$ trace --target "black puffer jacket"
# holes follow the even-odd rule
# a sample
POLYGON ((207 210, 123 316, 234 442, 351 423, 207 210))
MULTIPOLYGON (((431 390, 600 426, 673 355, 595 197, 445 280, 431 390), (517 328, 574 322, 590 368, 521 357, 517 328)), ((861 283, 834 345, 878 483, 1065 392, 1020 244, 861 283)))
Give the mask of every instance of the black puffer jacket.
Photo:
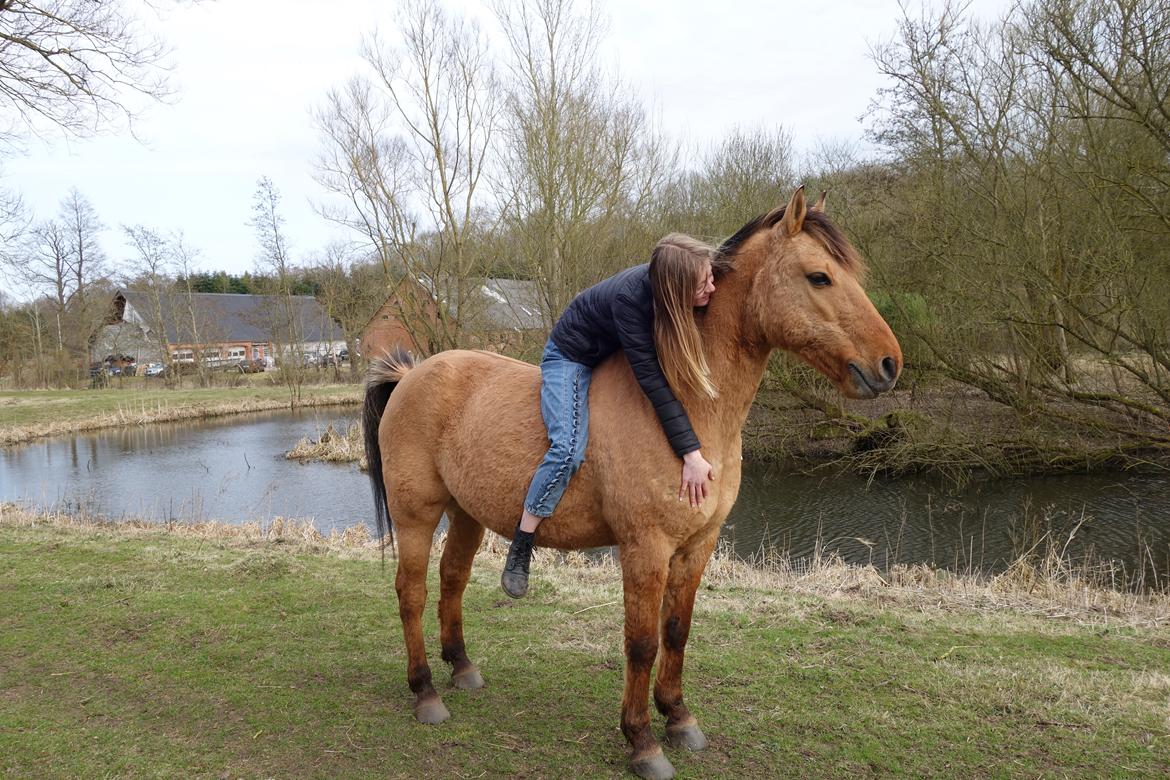
POLYGON ((592 367, 621 348, 624 352, 639 384, 654 407, 671 447, 680 457, 701 447, 681 404, 674 395, 662 371, 653 338, 653 303, 648 264, 643 264, 623 271, 581 292, 568 306, 552 330, 551 338, 568 359, 592 367))

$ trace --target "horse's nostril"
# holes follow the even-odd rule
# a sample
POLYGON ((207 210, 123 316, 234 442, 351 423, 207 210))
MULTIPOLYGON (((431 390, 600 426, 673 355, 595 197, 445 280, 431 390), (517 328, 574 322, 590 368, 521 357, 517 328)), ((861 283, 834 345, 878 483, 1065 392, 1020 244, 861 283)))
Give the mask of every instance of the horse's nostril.
POLYGON ((892 357, 888 356, 881 360, 881 366, 883 378, 887 381, 891 381, 895 379, 897 375, 897 363, 892 357))

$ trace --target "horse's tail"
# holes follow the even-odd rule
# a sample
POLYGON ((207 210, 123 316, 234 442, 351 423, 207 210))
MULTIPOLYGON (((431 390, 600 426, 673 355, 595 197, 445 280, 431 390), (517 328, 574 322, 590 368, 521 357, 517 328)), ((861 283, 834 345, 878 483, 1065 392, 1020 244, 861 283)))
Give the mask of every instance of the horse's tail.
POLYGON ((389 543, 393 547, 394 543, 393 530, 387 502, 387 494, 382 467, 381 447, 378 435, 380 422, 391 394, 401 379, 414 365, 413 358, 407 353, 400 350, 393 354, 372 359, 367 376, 363 420, 364 445, 375 508, 375 526, 380 539, 389 535, 389 543))

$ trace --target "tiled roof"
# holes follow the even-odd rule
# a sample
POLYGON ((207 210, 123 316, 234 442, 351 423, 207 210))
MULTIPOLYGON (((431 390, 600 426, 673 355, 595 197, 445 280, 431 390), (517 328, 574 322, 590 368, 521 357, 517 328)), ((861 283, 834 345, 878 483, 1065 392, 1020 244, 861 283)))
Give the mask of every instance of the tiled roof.
POLYGON ((539 329, 543 327, 538 287, 534 282, 521 280, 498 278, 486 278, 481 288, 481 293, 488 304, 484 313, 486 319, 495 326, 520 330, 528 330, 539 329))
MULTIPOLYGON (((516 330, 530 330, 543 328, 538 284, 531 281, 502 278, 482 278, 478 282, 477 297, 468 296, 464 304, 469 306, 472 313, 469 324, 485 324, 491 327, 516 330)), ((442 290, 436 293, 435 279, 419 276, 415 281, 435 299, 445 300, 442 290)), ((448 301, 448 311, 455 316, 455 303, 448 301)))
MULTIPOLYGON (((196 325, 202 342, 220 341, 265 342, 288 334, 286 310, 280 296, 236 294, 192 293, 189 307, 186 293, 165 293, 161 299, 162 317, 169 343, 183 343, 191 341, 191 327, 186 325, 190 320, 189 308, 193 308, 196 314, 196 325)), ((340 328, 329 316, 313 296, 291 296, 292 316, 298 324, 302 342, 340 341, 345 338, 340 328)), ((122 289, 119 293, 148 327, 152 327, 154 303, 148 293, 122 289)))

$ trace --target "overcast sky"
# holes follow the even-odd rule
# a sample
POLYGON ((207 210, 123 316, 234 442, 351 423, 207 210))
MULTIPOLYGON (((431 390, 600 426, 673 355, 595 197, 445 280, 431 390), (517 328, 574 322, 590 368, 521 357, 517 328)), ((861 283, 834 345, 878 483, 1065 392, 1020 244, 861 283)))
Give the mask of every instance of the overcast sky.
MULTIPOLYGON (((164 231, 180 230, 200 253, 199 268, 240 273, 255 268, 257 245, 249 220, 258 177, 269 176, 280 192, 293 254, 299 259, 345 233, 316 216, 311 204, 324 196, 312 178, 312 164, 321 146, 309 114, 332 88, 362 69, 357 53, 361 37, 377 28, 392 36, 394 3, 383 0, 331 0, 327 3, 280 0, 221 0, 168 9, 157 27, 173 49, 174 100, 150 107, 135 127, 141 141, 126 135, 79 141, 54 137, 29 143, 28 154, 4 161, 4 185, 21 193, 40 219, 55 216, 59 202, 74 185, 92 202, 108 229, 102 244, 115 261, 129 256, 119 226, 141 224, 164 231)), ((787 127, 800 150, 812 148, 819 139, 862 139, 861 117, 882 81, 868 57, 869 45, 892 39, 900 12, 896 0, 847 0, 832 2, 614 0, 602 4, 610 26, 601 64, 629 84, 669 131, 698 145, 716 140, 734 126, 787 127)), ((1011 0, 974 0, 973 12, 992 19, 1007 8, 1011 0)), ((477 0, 446 3, 489 19, 477 0)))

